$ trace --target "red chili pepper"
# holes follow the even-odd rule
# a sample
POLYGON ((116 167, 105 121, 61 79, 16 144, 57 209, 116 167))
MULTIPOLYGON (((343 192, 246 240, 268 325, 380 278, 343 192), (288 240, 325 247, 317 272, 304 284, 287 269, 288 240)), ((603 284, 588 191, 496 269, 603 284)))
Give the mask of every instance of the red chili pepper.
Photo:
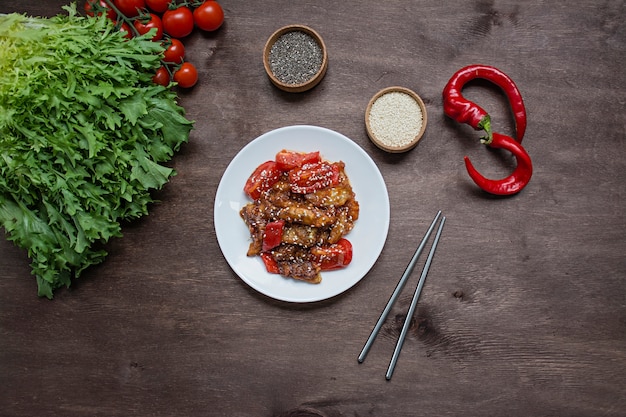
POLYGON ((529 181, 532 175, 532 163, 530 157, 522 145, 509 136, 494 132, 492 136, 492 140, 488 145, 493 148, 501 148, 512 152, 517 161, 517 166, 511 175, 505 178, 498 180, 494 180, 488 179, 481 175, 474 167, 467 156, 464 158, 467 170, 470 176, 477 185, 483 190, 492 194, 501 195, 509 195, 517 193, 523 189, 529 181))
POLYGON ((514 115, 517 141, 521 143, 525 132, 527 123, 525 106, 519 90, 511 78, 495 67, 483 65, 469 65, 456 72, 448 82, 443 91, 443 104, 445 114, 458 122, 468 124, 476 130, 484 130, 487 136, 482 139, 487 145, 492 139, 491 121, 488 113, 478 105, 464 98, 461 92, 466 83, 477 78, 487 80, 497 85, 503 90, 507 97, 514 115))

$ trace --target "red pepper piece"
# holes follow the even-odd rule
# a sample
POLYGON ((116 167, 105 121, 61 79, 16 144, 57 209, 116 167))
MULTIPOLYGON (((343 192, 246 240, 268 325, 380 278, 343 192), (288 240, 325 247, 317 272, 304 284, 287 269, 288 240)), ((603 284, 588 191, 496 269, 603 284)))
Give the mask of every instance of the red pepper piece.
POLYGON ((280 272, 279 267, 277 262, 274 258, 271 253, 267 252, 261 252, 260 256, 265 266, 268 273, 277 274, 281 273, 280 272))
POLYGON ((285 221, 283 220, 276 220, 278 221, 269 222, 266 226, 263 235, 262 247, 262 251, 266 252, 280 245, 282 241, 282 238, 285 221))
POLYGON ((530 180, 533 171, 531 158, 521 144, 509 136, 494 132, 492 136, 492 141, 488 145, 493 148, 501 148, 512 152, 517 161, 517 166, 511 175, 505 178, 498 180, 488 179, 480 174, 474 167, 467 156, 464 158, 467 170, 470 176, 477 185, 486 192, 497 195, 511 195, 519 192, 527 185, 530 180))
POLYGON ((487 144, 492 140, 491 122, 489 114, 478 105, 464 98, 462 94, 462 90, 466 83, 475 79, 485 79, 495 84, 503 90, 509 101, 514 116, 517 141, 521 143, 526 129, 527 122, 525 106, 521 94, 516 85, 510 77, 495 67, 483 65, 469 65, 456 72, 448 82, 443 91, 443 104, 445 114, 458 122, 468 124, 476 130, 483 130, 487 133, 483 143, 487 144))
POLYGON ((296 152, 287 150, 280 150, 276 155, 275 160, 281 170, 288 171, 292 169, 298 168, 306 164, 321 162, 321 157, 319 151, 307 153, 296 152))
POLYGON ((280 169, 275 161, 266 161, 257 167, 247 180, 244 186, 244 191, 248 196, 254 200, 256 200, 265 192, 272 188, 279 180, 283 171, 280 169))
POLYGON ((340 170, 340 166, 335 163, 329 163, 324 161, 317 163, 305 164, 298 168, 289 171, 289 181, 292 192, 300 194, 307 194, 328 187, 336 186, 339 182, 340 170))
POLYGON ((352 245, 350 241, 342 237, 337 243, 329 245, 312 247, 310 252, 314 261, 321 266, 321 270, 330 270, 339 269, 344 267, 351 263, 353 254, 352 245))

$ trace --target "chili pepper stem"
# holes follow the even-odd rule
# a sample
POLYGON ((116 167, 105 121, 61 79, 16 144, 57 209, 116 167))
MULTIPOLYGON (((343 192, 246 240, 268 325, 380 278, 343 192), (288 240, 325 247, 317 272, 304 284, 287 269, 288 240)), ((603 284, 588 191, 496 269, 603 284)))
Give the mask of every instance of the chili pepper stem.
POLYGON ((493 133, 492 133, 490 117, 489 115, 485 115, 481 120, 478 125, 478 128, 484 130, 486 134, 486 136, 481 137, 480 142, 487 145, 491 144, 493 140, 493 133))

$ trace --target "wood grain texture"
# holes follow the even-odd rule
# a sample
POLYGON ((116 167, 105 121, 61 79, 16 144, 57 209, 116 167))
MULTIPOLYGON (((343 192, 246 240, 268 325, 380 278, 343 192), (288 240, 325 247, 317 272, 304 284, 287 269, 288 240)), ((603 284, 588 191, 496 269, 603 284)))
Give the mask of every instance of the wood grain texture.
MULTIPOLYGON (((626 416, 626 91, 626 7, 624 1, 525 2, 485 0, 433 2, 390 0, 385 2, 268 0, 263 2, 221 1, 227 23, 214 35, 195 33, 185 41, 189 59, 199 67, 200 81, 194 89, 180 93, 180 101, 196 124, 190 140, 172 162, 179 174, 160 192, 149 216, 123 228, 124 237, 110 242, 106 262, 89 270, 67 290, 57 292, 54 300, 38 299, 25 252, 0 238, 0 411, 1 416, 328 416, 626 416), (239 149, 264 132, 291 124, 313 124, 333 129, 353 139, 374 159, 387 183, 391 207, 390 234, 378 262, 362 281, 346 293, 322 302, 297 306, 272 300, 251 289, 230 270, 218 247, 213 224, 213 199, 222 174, 239 149), (477 190, 464 171, 463 156, 468 154, 484 175, 505 176, 513 164, 507 156, 478 145, 479 134, 444 117, 440 91, 456 69, 475 62, 497 66, 515 80, 525 98, 529 121, 524 143, 536 168, 529 186, 513 198, 492 198, 477 190), (273 88, 264 72, 261 58, 264 43, 276 28, 293 23, 307 24, 322 34, 330 55, 326 78, 312 90, 297 96, 273 88), (422 97, 430 114, 426 134, 414 151, 400 155, 385 154, 368 141, 363 117, 368 100, 379 90, 392 84, 411 88, 422 97), (362 365, 355 359, 435 212, 441 209, 448 219, 393 379, 387 383, 384 375, 419 275, 423 258, 362 365)), ((504 95, 486 83, 472 83, 464 92, 492 114, 496 132, 513 133, 504 95)), ((60 12, 64 1, 3 0, 0 11, 50 16, 60 12)))

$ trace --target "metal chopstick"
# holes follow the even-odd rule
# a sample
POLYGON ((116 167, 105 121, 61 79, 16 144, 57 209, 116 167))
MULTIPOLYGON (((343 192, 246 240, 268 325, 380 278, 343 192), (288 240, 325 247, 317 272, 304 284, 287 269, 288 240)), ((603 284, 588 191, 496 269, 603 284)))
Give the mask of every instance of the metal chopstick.
POLYGON ((414 268, 418 258, 425 246, 441 214, 441 210, 437 212, 437 213, 434 219, 406 268, 389 300, 371 333, 358 357, 358 362, 362 364, 372 344, 397 298, 414 268))
POLYGON ((385 378, 390 381, 393 373, 403 344, 419 297, 422 289, 439 240, 446 219, 445 215, 441 220, 437 233, 425 264, 419 281, 414 294, 408 311, 399 337, 394 351, 385 378))

